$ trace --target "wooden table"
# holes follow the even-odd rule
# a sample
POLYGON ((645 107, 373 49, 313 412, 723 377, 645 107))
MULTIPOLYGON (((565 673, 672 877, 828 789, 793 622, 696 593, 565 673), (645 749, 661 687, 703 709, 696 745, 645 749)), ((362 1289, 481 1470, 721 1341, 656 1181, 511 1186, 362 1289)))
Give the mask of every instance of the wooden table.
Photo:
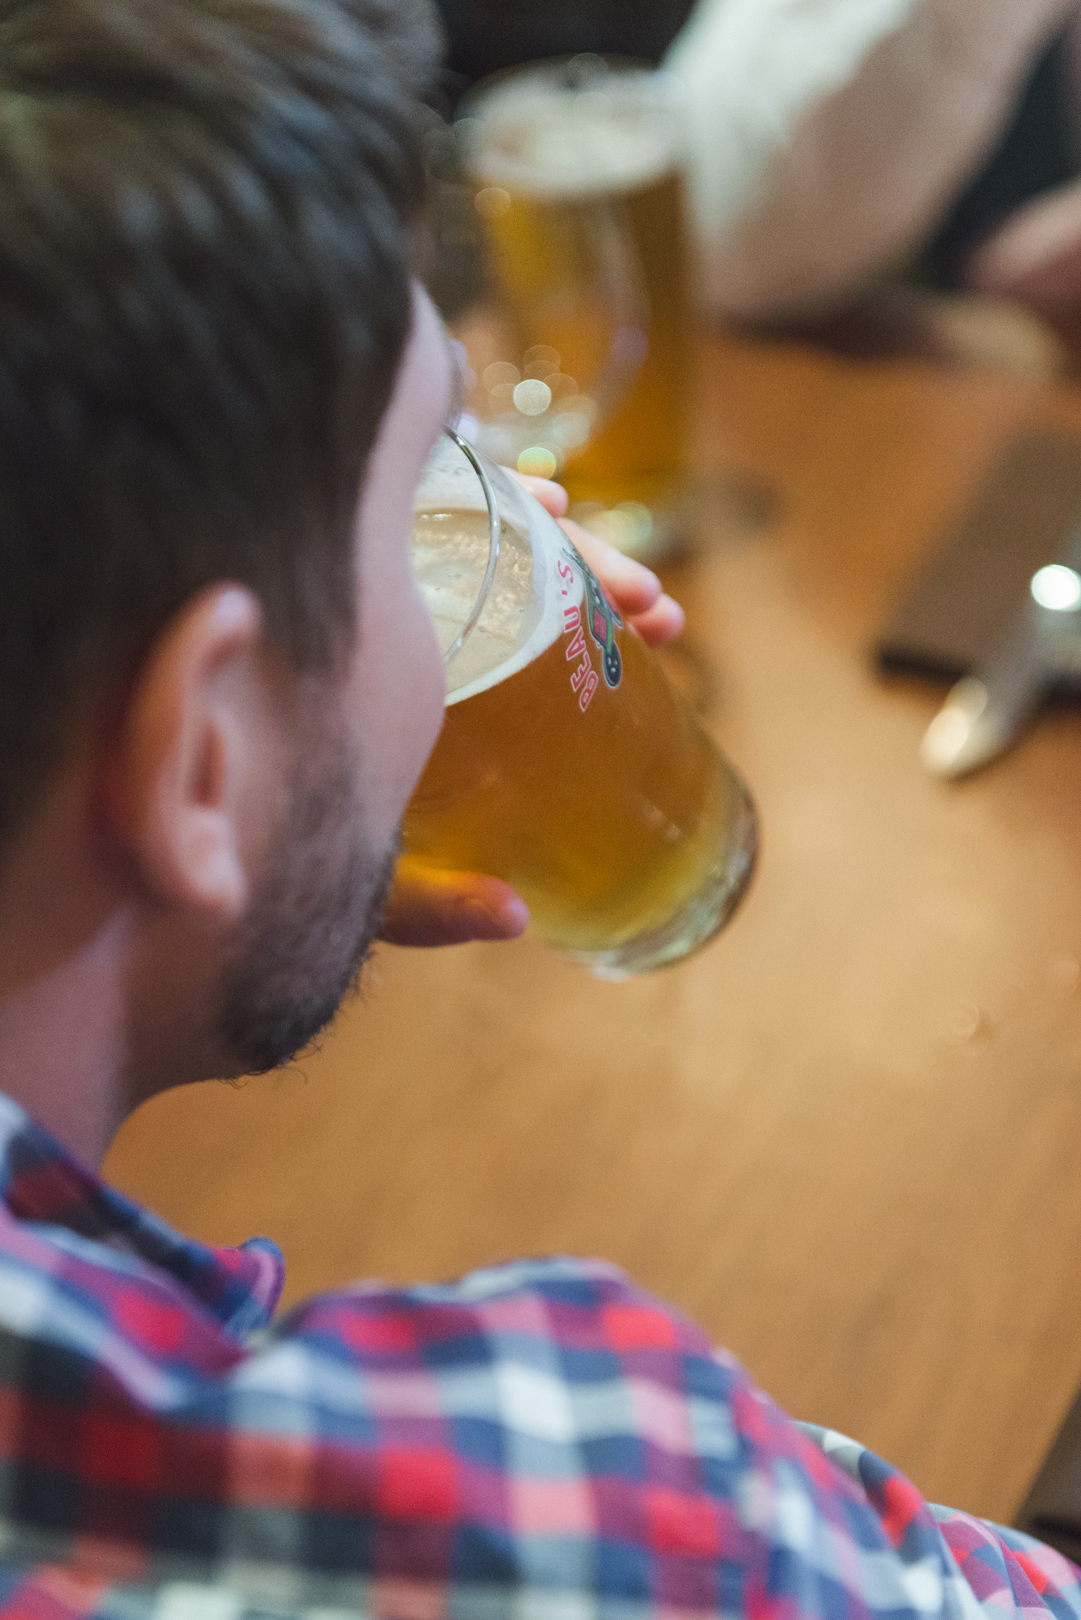
POLYGON ((875 679, 864 655, 884 608, 943 523, 965 502, 1013 428, 1038 420, 1081 426, 1081 392, 905 364, 843 361, 803 347, 706 338, 699 441, 701 472, 715 481, 696 559, 671 577, 689 609, 689 637, 716 684, 709 722, 756 789, 765 827, 761 873, 741 915, 716 945, 679 969, 621 987, 597 982, 532 942, 426 953, 379 952, 363 1003, 349 1007, 319 1054, 279 1077, 164 1096, 128 1122, 107 1168, 118 1183, 197 1236, 229 1242, 261 1230, 283 1243, 291 1265, 290 1298, 358 1276, 440 1277, 509 1255, 560 1250, 606 1255, 690 1313, 792 1412, 851 1432, 904 1468, 928 1496, 998 1518, 1010 1518, 1081 1378, 1081 716, 1051 715, 994 771, 951 789, 920 773, 915 746, 941 694, 875 679))

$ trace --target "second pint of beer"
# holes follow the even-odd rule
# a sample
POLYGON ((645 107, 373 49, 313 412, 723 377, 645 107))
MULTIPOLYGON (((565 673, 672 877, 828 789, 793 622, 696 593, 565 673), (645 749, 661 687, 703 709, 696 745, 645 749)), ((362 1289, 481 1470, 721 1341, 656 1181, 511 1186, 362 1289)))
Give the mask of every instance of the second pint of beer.
MULTIPOLYGON (((484 872, 506 880, 527 900, 536 933, 610 977, 619 977, 679 959, 711 937, 731 913, 749 878, 755 851, 755 816, 742 783, 633 629, 623 624, 576 550, 542 508, 496 469, 488 469, 501 499, 502 549, 489 603, 464 649, 451 661, 445 727, 405 817, 402 842, 406 858, 443 870, 484 872)), ((425 534, 435 525, 444 544, 452 540, 454 514, 427 512, 418 517, 425 534)), ((463 551, 475 551, 482 519, 475 512, 460 514, 463 551)))
MULTIPOLYGON (((524 313, 539 308, 546 286, 557 286, 567 277, 567 257, 586 234, 575 222, 603 206, 628 239, 638 278, 640 331, 626 334, 627 344, 641 344, 628 385, 609 410, 601 400, 598 427, 581 447, 567 446, 557 469, 581 515, 605 537, 631 551, 658 551, 681 518, 689 377, 687 245, 684 218, 682 127, 677 83, 639 65, 586 57, 566 63, 540 63, 500 75, 471 94, 464 107, 465 151, 491 244, 493 265, 506 299, 524 313)), ((560 370, 581 378, 596 370, 595 340, 604 323, 589 316, 589 298, 582 297, 561 316, 552 299, 536 336, 558 354, 560 370)))

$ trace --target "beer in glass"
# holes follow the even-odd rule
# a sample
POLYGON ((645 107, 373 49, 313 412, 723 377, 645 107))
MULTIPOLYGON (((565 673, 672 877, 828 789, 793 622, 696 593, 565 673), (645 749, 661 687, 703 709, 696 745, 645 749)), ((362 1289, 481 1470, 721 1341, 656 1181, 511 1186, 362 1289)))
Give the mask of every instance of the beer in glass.
POLYGON ((574 546, 544 510, 499 468, 488 465, 485 472, 498 505, 498 555, 479 614, 473 596, 487 555, 489 525, 482 500, 466 507, 441 473, 418 493, 414 549, 417 571, 447 649, 470 613, 476 621, 447 661, 448 693, 444 729, 405 816, 404 857, 432 869, 485 872, 509 882, 527 901, 536 933, 606 977, 618 978, 679 960, 711 938, 730 916, 749 882, 756 851, 756 814, 743 784, 633 628, 623 623, 574 546))

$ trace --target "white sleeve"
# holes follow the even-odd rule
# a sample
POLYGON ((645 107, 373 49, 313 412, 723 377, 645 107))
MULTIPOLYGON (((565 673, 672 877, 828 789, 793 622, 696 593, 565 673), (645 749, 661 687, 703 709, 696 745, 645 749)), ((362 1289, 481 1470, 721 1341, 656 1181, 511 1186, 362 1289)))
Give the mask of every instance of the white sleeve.
POLYGON ((701 0, 664 63, 685 81, 689 98, 692 218, 701 253, 705 298, 717 310, 751 317, 806 311, 824 306, 917 244, 1000 130, 1035 53, 1077 7, 1077 0, 701 0))

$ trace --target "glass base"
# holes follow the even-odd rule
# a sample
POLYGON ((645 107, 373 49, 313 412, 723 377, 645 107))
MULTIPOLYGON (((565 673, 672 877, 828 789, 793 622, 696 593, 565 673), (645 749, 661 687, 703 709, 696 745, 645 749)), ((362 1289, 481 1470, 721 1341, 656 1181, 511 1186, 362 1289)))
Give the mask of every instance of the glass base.
POLYGON ((744 897, 755 869, 759 845, 758 820, 754 804, 742 780, 736 777, 732 815, 727 824, 728 835, 716 862, 697 891, 665 922, 609 950, 593 952, 564 952, 572 959, 588 967, 595 977, 618 982, 634 975, 676 964, 702 948, 724 927, 744 897))

